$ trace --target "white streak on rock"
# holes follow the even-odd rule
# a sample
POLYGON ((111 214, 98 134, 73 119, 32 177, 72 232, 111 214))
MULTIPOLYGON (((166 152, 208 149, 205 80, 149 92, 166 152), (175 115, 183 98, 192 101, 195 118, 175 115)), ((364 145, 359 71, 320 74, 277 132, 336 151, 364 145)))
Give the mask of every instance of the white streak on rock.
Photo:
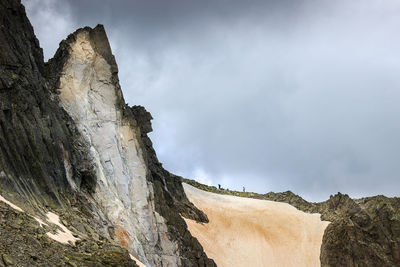
POLYGON ((16 205, 7 200, 3 197, 0 194, 0 201, 4 202, 5 203, 11 207, 12 208, 20 212, 24 212, 23 210, 16 205))

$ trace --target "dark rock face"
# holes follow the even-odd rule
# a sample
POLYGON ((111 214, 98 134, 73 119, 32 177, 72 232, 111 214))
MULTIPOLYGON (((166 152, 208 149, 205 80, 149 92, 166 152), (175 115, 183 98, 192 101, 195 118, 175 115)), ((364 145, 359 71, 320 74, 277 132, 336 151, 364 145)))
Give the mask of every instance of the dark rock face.
POLYGON ((199 242, 190 234, 184 221, 181 216, 201 222, 207 223, 208 219, 206 215, 195 207, 187 198, 181 183, 182 178, 174 175, 165 170, 157 158, 150 139, 146 134, 151 131, 151 125, 150 121, 152 118, 151 114, 145 110, 142 106, 133 106, 131 110, 141 130, 142 145, 146 153, 145 157, 149 171, 147 179, 153 183, 156 210, 166 219, 169 233, 173 240, 177 242, 182 258, 183 266, 216 266, 213 260, 208 258, 199 242))
POLYGON ((0 2, 0 15, 1 19, 0 36, 0 163, 1 170, 0 183, 1 188, 16 192, 20 196, 43 203, 61 205, 65 202, 62 199, 64 194, 70 193, 70 188, 65 171, 65 160, 69 161, 73 167, 73 178, 79 184, 83 183, 92 191, 91 183, 85 183, 85 179, 91 179, 92 174, 90 167, 85 165, 86 152, 79 147, 79 136, 70 118, 57 104, 48 89, 44 74, 44 65, 42 51, 26 16, 23 6, 18 1, 6 0, 0 2))
POLYGON ((328 201, 321 203, 320 208, 323 219, 329 219, 333 222, 326 229, 321 250, 321 260, 322 266, 400 266, 400 202, 400 198, 389 198, 382 196, 370 197, 357 200, 352 200, 346 195, 339 194, 330 198, 328 201))
POLYGON ((150 173, 149 178, 152 182, 157 181, 161 182, 164 187, 166 187, 170 196, 166 196, 165 201, 170 202, 169 200, 172 200, 171 204, 178 213, 182 214, 186 218, 192 219, 204 223, 208 223, 208 218, 203 212, 199 210, 188 200, 186 195, 184 192, 181 182, 183 178, 170 173, 163 168, 161 163, 158 160, 150 139, 147 135, 147 133, 152 131, 151 124, 152 117, 150 113, 146 111, 144 107, 140 106, 133 106, 131 109, 141 131, 142 146, 143 146, 146 152, 146 156, 147 164, 150 169, 150 173))

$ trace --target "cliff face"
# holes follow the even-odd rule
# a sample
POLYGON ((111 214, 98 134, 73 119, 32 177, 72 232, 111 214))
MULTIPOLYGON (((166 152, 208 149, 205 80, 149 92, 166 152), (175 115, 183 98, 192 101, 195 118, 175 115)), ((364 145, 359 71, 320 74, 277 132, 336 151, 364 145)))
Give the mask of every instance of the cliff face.
POLYGON ((333 222, 326 230, 321 249, 321 260, 324 266, 400 266, 400 198, 389 198, 382 196, 378 196, 359 199, 351 199, 348 195, 338 194, 333 196, 327 201, 321 203, 317 203, 317 207, 322 213, 322 217, 333 222))
MULTIPOLYGON (((56 227, 46 215, 50 210, 61 215, 63 224, 68 226, 79 241, 74 248, 79 255, 70 260, 80 266, 93 264, 82 260, 81 248, 93 255, 107 247, 119 255, 101 265, 132 265, 128 252, 149 266, 215 266, 214 262, 207 257, 198 241, 190 235, 181 214, 206 223, 207 217, 187 200, 179 178, 165 171, 158 161, 147 133, 151 131, 150 114, 141 107, 129 107, 125 104, 118 80, 118 69, 103 27, 79 29, 62 42, 55 56, 46 65, 43 61, 42 51, 19 0, 5 0, 0 3, 1 26, 0 37, 0 194, 6 199, 21 207, 25 211, 24 220, 37 221, 34 230, 51 234, 39 237, 46 242, 55 242, 47 237, 56 232, 56 227), (86 245, 94 241, 97 245, 86 245)), ((18 228, 15 232, 38 239, 36 235, 24 232, 25 228, 18 228)), ((9 208, 6 213, 10 216, 20 216, 19 212, 9 208)), ((6 246, 4 254, 14 254, 6 246)), ((26 261, 16 261, 20 264, 30 266, 26 261)), ((65 257, 71 259, 67 248, 65 257)), ((34 257, 40 260, 47 260, 39 256, 34 257)), ((10 222, 3 220, 6 226, 10 222)))
MULTIPOLYGON (((118 83, 117 68, 103 27, 100 25, 93 29, 89 28, 80 29, 63 41, 54 58, 48 62, 48 69, 62 106, 72 118, 84 139, 84 144, 90 152, 92 165, 96 173, 96 188, 93 194, 93 198, 109 220, 115 225, 115 236, 130 252, 138 255, 145 263, 154 266, 181 266, 183 258, 196 259, 196 254, 189 255, 182 248, 186 246, 178 241, 187 234, 185 225, 179 215, 179 210, 175 207, 179 205, 170 189, 181 190, 179 180, 170 188, 166 185, 174 178, 159 165, 146 133, 151 130, 150 115, 143 108, 126 106, 118 83), (174 226, 181 224, 176 233, 166 224, 172 217, 174 226), (172 202, 168 204, 170 197, 172 202)), ((204 215, 192 206, 188 205, 190 211, 200 217, 204 215)), ((195 252, 208 261, 198 244, 195 252)), ((191 239, 190 246, 197 245, 195 239, 191 239)))
POLYGON ((0 120, 1 128, 0 141, 1 145, 0 152, 0 182, 3 189, 7 189, 13 192, 19 192, 14 196, 30 200, 33 205, 36 201, 41 203, 63 205, 65 195, 71 192, 67 176, 66 158, 72 167, 69 171, 74 174, 70 178, 75 179, 74 184, 92 186, 85 181, 92 179, 90 166, 85 165, 87 155, 79 147, 80 137, 73 122, 66 112, 61 109, 51 93, 45 78, 45 74, 42 50, 30 24, 20 3, 6 0, 0 3, 1 20, 0 37, 0 120))

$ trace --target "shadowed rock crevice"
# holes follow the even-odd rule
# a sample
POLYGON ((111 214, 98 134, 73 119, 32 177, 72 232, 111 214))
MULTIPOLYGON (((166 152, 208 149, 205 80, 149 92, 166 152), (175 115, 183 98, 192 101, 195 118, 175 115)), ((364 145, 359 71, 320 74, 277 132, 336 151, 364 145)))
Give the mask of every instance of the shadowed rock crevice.
POLYGON ((151 141, 147 134, 152 131, 151 120, 153 119, 150 113, 142 106, 134 106, 130 108, 136 120, 141 131, 142 146, 145 148, 147 161, 150 168, 150 179, 153 181, 157 181, 161 182, 162 186, 167 188, 170 196, 166 196, 178 212, 179 213, 186 218, 195 220, 198 222, 208 223, 208 219, 206 215, 192 204, 188 199, 185 193, 181 182, 183 178, 170 173, 163 168, 161 163, 158 160, 151 141))

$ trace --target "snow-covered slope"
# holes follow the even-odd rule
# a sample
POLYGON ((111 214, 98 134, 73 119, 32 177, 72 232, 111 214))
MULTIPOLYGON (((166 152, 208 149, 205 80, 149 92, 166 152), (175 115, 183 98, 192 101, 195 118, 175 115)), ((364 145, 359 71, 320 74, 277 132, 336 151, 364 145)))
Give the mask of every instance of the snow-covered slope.
POLYGON ((329 222, 321 221, 319 214, 309 214, 298 210, 289 204, 277 202, 224 195, 203 191, 187 184, 183 185, 189 200, 209 216, 209 224, 202 224, 186 219, 190 231, 200 242, 208 255, 221 267, 247 266, 290 267, 307 267, 320 266, 320 249, 324 232, 329 222))

